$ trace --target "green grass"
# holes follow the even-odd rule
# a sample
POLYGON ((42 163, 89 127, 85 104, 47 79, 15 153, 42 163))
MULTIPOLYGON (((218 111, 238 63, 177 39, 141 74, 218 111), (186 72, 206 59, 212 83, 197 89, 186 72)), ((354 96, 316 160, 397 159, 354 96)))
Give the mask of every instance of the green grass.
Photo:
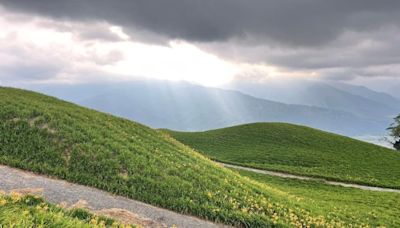
POLYGON ((0 227, 55 227, 53 228, 62 227, 78 228, 95 227, 124 227, 113 220, 103 217, 96 216, 82 209, 65 210, 57 206, 46 203, 43 199, 33 196, 23 196, 12 194, 8 196, 0 193, 0 227))
POLYGON ((302 126, 280 123, 257 123, 203 132, 182 132, 166 131, 174 138, 202 153, 213 159, 228 163, 263 169, 281 171, 296 174, 319 177, 340 181, 385 187, 400 188, 400 153, 386 148, 345 137, 302 126))
POLYGON ((312 214, 302 208, 285 193, 242 177, 238 174, 215 164, 205 157, 163 133, 134 122, 88 109, 50 97, 27 91, 8 88, 0 88, 0 163, 64 179, 69 181, 91 186, 158 206, 210 220, 243 227, 287 227, 292 225, 333 224, 339 223, 346 227, 346 223, 335 217, 328 217, 324 214, 312 214))
POLYGON ((312 212, 329 215, 332 214, 349 223, 356 223, 368 225, 374 227, 384 226, 389 227, 400 227, 400 193, 395 193, 377 192, 367 191, 351 188, 347 188, 327 185, 319 182, 313 181, 296 180, 265 175, 247 171, 236 170, 242 175, 274 188, 278 189, 289 194, 298 200, 298 204, 312 212))

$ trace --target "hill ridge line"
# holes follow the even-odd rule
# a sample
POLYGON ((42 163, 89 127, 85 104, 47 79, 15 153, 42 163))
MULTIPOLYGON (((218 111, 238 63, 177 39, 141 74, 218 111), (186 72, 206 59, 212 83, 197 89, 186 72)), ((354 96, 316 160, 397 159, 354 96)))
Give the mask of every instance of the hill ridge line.
POLYGON ((298 175, 275 171, 260 169, 253 168, 236 165, 225 163, 218 161, 213 161, 216 163, 225 167, 230 168, 238 169, 252 172, 267 175, 293 179, 304 180, 321 181, 326 184, 331 185, 345 187, 354 188, 364 190, 382 192, 391 192, 400 193, 400 189, 387 188, 356 184, 349 183, 336 181, 331 181, 323 178, 319 178, 307 176, 298 175))

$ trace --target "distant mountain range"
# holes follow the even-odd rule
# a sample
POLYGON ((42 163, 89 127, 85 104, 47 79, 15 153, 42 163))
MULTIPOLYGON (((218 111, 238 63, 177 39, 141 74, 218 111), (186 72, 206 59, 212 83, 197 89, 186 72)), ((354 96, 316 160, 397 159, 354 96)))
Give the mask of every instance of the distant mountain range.
MULTIPOLYGON (((282 80, 265 83, 255 83, 243 82, 233 83, 228 87, 259 98, 267 99, 285 103, 313 106, 349 113, 363 119, 379 122, 383 128, 391 123, 394 116, 400 113, 400 101, 396 98, 388 94, 374 91, 365 87, 341 83, 327 83, 318 81, 300 80, 293 80, 289 81, 282 80)), ((373 134, 372 131, 368 134, 373 134)))
POLYGON ((394 109, 398 112, 400 109, 400 100, 394 96, 388 93, 374 91, 364 86, 358 86, 342 83, 331 83, 330 85, 348 93, 368 99, 385 105, 390 108, 394 109))
MULTIPOLYGON (((300 124, 350 136, 372 134, 382 134, 387 126, 388 121, 383 118, 374 118, 380 114, 389 115, 391 109, 380 103, 361 98, 356 95, 345 93, 347 97, 342 98, 343 103, 342 108, 333 108, 328 105, 322 105, 316 102, 308 105, 288 104, 255 97, 236 91, 204 87, 183 82, 153 81, 139 81, 124 83, 91 84, 71 85, 51 85, 29 88, 64 99, 98 110, 106 112, 137 121, 155 128, 167 128, 176 130, 197 131, 212 129, 246 123, 259 122, 284 122, 300 124), (362 108, 368 110, 369 106, 352 107, 347 101, 348 97, 354 98, 355 103, 360 101, 375 105, 377 110, 371 110, 373 115, 359 115, 354 112, 362 108)), ((330 97, 330 94, 320 96, 330 97)), ((334 87, 331 91, 338 91, 334 87)), ((319 90, 323 93, 327 90, 319 90)), ((261 97, 261 94, 253 94, 261 97)))
POLYGON ((291 81, 278 81, 266 83, 252 83, 244 82, 234 83, 229 87, 231 88, 256 97, 292 104, 297 104, 321 107, 351 113, 358 116, 375 120, 391 120, 392 117, 400 112, 400 101, 392 96, 386 94, 373 91, 365 87, 339 83, 333 83, 329 84, 316 81, 297 80, 291 81))

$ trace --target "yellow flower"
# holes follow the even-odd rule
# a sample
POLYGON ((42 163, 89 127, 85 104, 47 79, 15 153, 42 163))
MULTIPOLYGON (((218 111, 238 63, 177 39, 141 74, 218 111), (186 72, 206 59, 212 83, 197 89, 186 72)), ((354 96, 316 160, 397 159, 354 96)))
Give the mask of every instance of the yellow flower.
POLYGON ((98 223, 99 227, 106 227, 105 224, 105 222, 103 221, 101 221, 98 223))
POLYGON ((21 199, 22 195, 21 194, 16 192, 12 192, 10 196, 13 202, 17 202, 21 199))
POLYGON ((207 194, 208 198, 212 198, 212 193, 211 192, 207 192, 207 194))
POLYGON ((90 221, 90 224, 95 225, 97 225, 97 219, 96 218, 92 218, 90 221))
POLYGON ((0 199, 0 206, 2 206, 6 204, 8 202, 4 199, 0 199))
POLYGON ((30 213, 28 212, 30 211, 24 210, 22 214, 24 215, 22 216, 26 216, 30 213))

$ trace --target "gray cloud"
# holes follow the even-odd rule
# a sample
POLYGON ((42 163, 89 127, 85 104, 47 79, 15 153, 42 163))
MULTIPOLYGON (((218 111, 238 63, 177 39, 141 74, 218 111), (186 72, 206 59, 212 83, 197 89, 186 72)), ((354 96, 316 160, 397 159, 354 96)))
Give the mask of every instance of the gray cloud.
POLYGON ((383 78, 384 80, 391 81, 395 80, 398 81, 400 80, 399 74, 400 70, 400 64, 392 64, 388 65, 371 66, 365 67, 350 67, 338 68, 324 69, 320 71, 323 78, 331 80, 339 80, 346 81, 353 80, 357 78, 383 78))
POLYGON ((269 44, 259 45, 243 45, 242 41, 233 40, 226 42, 216 42, 200 44, 202 48, 215 52, 221 56, 230 56, 238 61, 259 62, 265 62, 276 65, 283 66, 290 69, 319 69, 343 67, 362 67, 374 65, 384 65, 400 63, 400 28, 393 26, 387 26, 371 31, 346 31, 338 36, 336 39, 323 46, 293 47, 281 45, 273 45, 269 44))
POLYGON ((44 54, 37 48, 31 45, 17 45, 14 40, 19 36, 13 32, 5 38, 0 40, 0 81, 6 82, 19 81, 40 81, 49 79, 55 77, 60 70, 66 65, 56 58, 50 58, 44 54))
POLYGON ((95 53, 90 53, 90 57, 89 58, 94 62, 99 65, 109 65, 120 61, 124 59, 124 57, 123 53, 117 50, 112 50, 105 54, 101 54, 94 52, 95 53))
POLYGON ((171 38, 179 38, 196 41, 221 41, 236 37, 261 37, 255 40, 262 41, 268 39, 291 46, 312 46, 325 44, 333 40, 345 30, 369 31, 386 24, 396 24, 400 19, 400 2, 396 0, 355 0, 351 1, 343 0, 332 1, 328 0, 225 0, 170 0, 166 1, 144 0, 62 0, 58 1, 50 0, 0 0, 2 4, 11 9, 24 11, 59 18, 63 18, 71 20, 103 20, 128 28, 140 28, 161 34, 171 38))
MULTIPOLYGON (((0 83, 10 84, 27 83, 41 83, 54 82, 58 80, 65 81, 105 80, 107 77, 114 78, 120 76, 110 73, 103 72, 102 67, 108 65, 114 64, 124 59, 123 53, 119 50, 113 47, 103 50, 97 49, 96 44, 99 39, 102 44, 121 40, 101 35, 107 34, 108 30, 102 29, 102 25, 93 24, 89 31, 100 31, 95 35, 88 37, 82 35, 83 27, 81 24, 61 23, 45 20, 37 20, 34 24, 40 27, 48 28, 60 32, 69 32, 72 36, 71 40, 76 41, 80 46, 74 47, 80 51, 74 52, 68 39, 64 42, 56 42, 49 45, 41 45, 30 41, 30 37, 25 34, 18 29, 7 31, 0 35, 0 83)), ((13 22, 17 20, 22 22, 28 20, 22 16, 16 15, 4 14, 4 17, 13 22)), ((106 28, 110 27, 103 25, 106 28)), ((22 25, 21 28, 26 28, 22 25)))
POLYGON ((4 81, 33 81, 44 80, 52 78, 58 73, 60 69, 56 66, 40 64, 34 65, 35 64, 23 65, 19 64, 21 65, 1 66, 0 67, 0 78, 4 81))
MULTIPOLYGON (((75 29, 80 39, 97 39, 107 41, 119 41, 118 37, 111 33, 105 25, 115 24, 123 27, 125 32, 129 34, 131 38, 149 42, 162 42, 174 38, 187 40, 195 43, 199 46, 222 57, 244 62, 263 63, 279 66, 289 70, 304 70, 317 71, 325 78, 339 80, 351 80, 358 77, 398 77, 400 60, 400 1, 396 0, 334 0, 175 0, 162 1, 156 0, 35 0, 0 0, 0 4, 10 10, 49 17, 59 20, 77 21, 84 25, 89 21, 92 27, 71 28, 66 24, 65 30, 75 29)), ((117 52, 110 52, 110 54, 101 58, 93 59, 99 64, 105 64, 111 60, 117 61, 124 57, 117 52)))
MULTIPOLYGON (((89 24, 81 23, 71 23, 67 21, 41 20, 43 21, 37 21, 36 24, 37 25, 44 28, 51 29, 58 32, 64 32, 71 33, 78 39, 87 41, 92 40, 96 40, 106 42, 116 42, 123 41, 123 39, 114 33, 110 30, 110 24, 103 22, 93 22, 89 24)), ((7 15, 7 19, 11 22, 15 21, 15 17, 21 21, 28 21, 32 19, 16 14, 19 16, 11 15, 7 15)))

